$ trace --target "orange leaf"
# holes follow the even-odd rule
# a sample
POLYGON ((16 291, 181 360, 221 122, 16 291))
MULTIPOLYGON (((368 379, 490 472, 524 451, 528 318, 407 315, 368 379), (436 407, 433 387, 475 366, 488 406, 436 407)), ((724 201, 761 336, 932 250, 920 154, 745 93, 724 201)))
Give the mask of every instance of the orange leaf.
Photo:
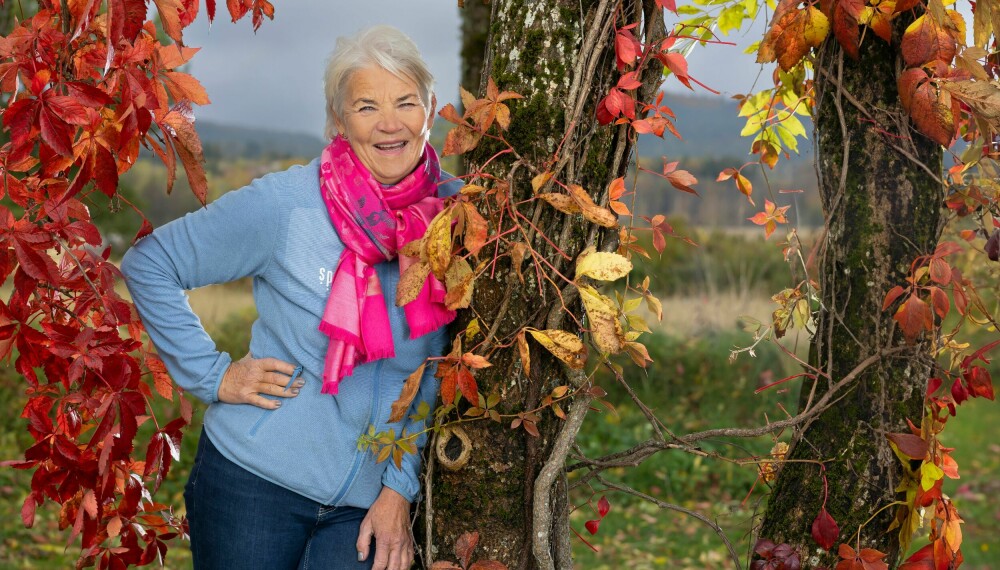
POLYGON ((930 308, 927 303, 914 294, 911 294, 909 298, 900 306, 893 318, 899 324, 908 343, 913 343, 918 335, 925 330, 931 330, 933 325, 932 313, 930 308))
POLYGON ((570 184, 568 187, 569 193, 579 206, 584 217, 590 221, 604 227, 615 227, 618 223, 617 216, 609 210, 601 207, 594 203, 589 194, 580 185, 570 184))
POLYGON ((956 52, 956 42, 938 22, 929 14, 923 14, 909 25, 904 33, 900 47, 905 63, 909 66, 919 66, 937 59, 947 64, 953 60, 956 52))
POLYGON ((530 377, 530 350, 523 330, 517 334, 516 338, 519 354, 524 372, 525 377, 530 377))
POLYGON ((547 193, 536 196, 545 201, 561 212, 572 215, 580 213, 581 209, 577 202, 568 195, 552 192, 547 193))
POLYGON ((474 205, 468 202, 463 202, 462 206, 464 211, 465 219, 464 245, 467 250, 474 255, 477 255, 486 242, 488 237, 488 226, 486 221, 478 211, 474 205))

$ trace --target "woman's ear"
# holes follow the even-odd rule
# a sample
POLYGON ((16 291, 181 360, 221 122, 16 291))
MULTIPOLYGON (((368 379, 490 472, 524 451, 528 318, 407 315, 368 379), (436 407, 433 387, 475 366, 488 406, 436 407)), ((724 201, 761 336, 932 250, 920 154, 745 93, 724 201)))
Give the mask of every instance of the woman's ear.
POLYGON ((432 93, 431 96, 431 100, 426 125, 426 130, 428 134, 431 130, 434 120, 436 113, 436 107, 437 103, 436 98, 436 94, 432 93))
POLYGON ((339 135, 345 137, 343 138, 348 138, 348 134, 347 132, 346 125, 339 113, 336 112, 331 109, 330 114, 333 119, 333 121, 339 135))

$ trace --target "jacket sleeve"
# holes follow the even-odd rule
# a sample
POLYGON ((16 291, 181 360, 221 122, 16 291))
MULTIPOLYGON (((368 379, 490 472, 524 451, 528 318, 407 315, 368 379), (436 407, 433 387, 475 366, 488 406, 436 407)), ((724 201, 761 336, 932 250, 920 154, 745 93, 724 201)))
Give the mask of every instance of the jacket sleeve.
MULTIPOLYGON (((390 462, 383 475, 382 480, 383 485, 394 490, 412 503, 420 493, 420 483, 419 476, 421 468, 422 452, 428 440, 428 433, 424 432, 414 439, 414 443, 417 448, 417 454, 404 453, 400 468, 396 467, 394 463, 390 462)), ((400 425, 407 435, 423 431, 429 421, 433 421, 433 411, 436 403, 439 381, 435 376, 438 361, 430 361, 425 369, 418 392, 400 425), (417 415, 421 403, 426 403, 428 411, 425 418, 414 420, 410 417, 417 415)), ((396 435, 401 438, 401 433, 396 435)))
POLYGON ((208 404, 216 401, 219 384, 232 359, 229 354, 217 351, 214 343, 191 308, 185 291, 206 285, 226 282, 263 273, 271 259, 280 219, 276 193, 268 182, 269 176, 241 189, 227 193, 206 207, 163 226, 138 242, 123 257, 121 267, 129 291, 150 337, 173 379, 183 388, 208 404))

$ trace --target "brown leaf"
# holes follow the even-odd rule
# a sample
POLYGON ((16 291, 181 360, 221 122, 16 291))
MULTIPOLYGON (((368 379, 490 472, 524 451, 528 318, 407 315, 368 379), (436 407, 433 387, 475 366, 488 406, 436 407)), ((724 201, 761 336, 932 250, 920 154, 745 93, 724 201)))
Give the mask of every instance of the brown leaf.
POLYGON ((436 561, 431 565, 431 570, 463 570, 461 567, 454 563, 449 561, 436 561))
POLYGON ((202 205, 206 205, 208 184, 204 169, 204 159, 201 141, 194 128, 193 119, 189 118, 190 109, 183 105, 179 105, 169 111, 163 118, 161 126, 163 133, 174 141, 174 147, 184 167, 192 192, 202 205))
POLYGON ((928 443, 922 438, 914 434, 900 433, 889 433, 885 435, 900 451, 911 459, 922 460, 927 457, 928 449, 928 443))
POLYGON ((940 86, 970 107, 977 118, 985 121, 995 129, 1000 130, 1000 82, 994 81, 977 81, 968 80, 964 81, 953 81, 942 82, 940 86))
POLYGON ((589 286, 578 287, 589 321, 593 341, 602 352, 616 354, 622 351, 625 346, 624 333, 618 315, 618 311, 611 300, 589 286))
POLYGON ((456 257, 445 272, 445 284, 447 291, 445 302, 446 307, 451 310, 466 308, 470 305, 474 289, 474 283, 475 275, 470 265, 464 258, 456 257))
POLYGON ((472 554, 479 540, 479 532, 468 532, 463 534, 456 540, 455 549, 455 554, 463 568, 467 568, 471 559, 472 554))
MULTIPOLYGON (((777 10, 759 51, 757 61, 763 63, 777 60, 782 70, 788 71, 797 65, 812 47, 818 47, 829 33, 829 22, 825 14, 813 6, 808 6, 803 9, 777 10)), ((788 6, 787 1, 783 6, 788 6)))
POLYGON ((570 184, 568 188, 570 195, 578 204, 584 217, 590 221, 604 227, 615 227, 618 223, 617 216, 608 209, 601 207, 594 203, 589 194, 580 185, 570 184))
POLYGON ((528 246, 522 242, 518 242, 511 246, 512 265, 522 283, 524 283, 524 279, 521 268, 525 257, 529 250, 528 246))
POLYGON ((397 285, 396 296, 396 306, 404 306, 410 303, 416 299, 424 287, 430 272, 430 265, 426 262, 420 261, 409 266, 401 276, 397 285))
POLYGON ((508 570, 508 567, 500 562, 493 560, 481 560, 472 564, 469 570, 508 570))
POLYGON ((404 417, 419 389, 423 376, 426 365, 426 360, 412 373, 406 379, 397 400, 393 402, 388 422, 393 423, 401 421, 404 417))
POLYGON ((516 338, 519 354, 524 372, 525 377, 530 377, 530 349, 523 330, 517 334, 516 338))

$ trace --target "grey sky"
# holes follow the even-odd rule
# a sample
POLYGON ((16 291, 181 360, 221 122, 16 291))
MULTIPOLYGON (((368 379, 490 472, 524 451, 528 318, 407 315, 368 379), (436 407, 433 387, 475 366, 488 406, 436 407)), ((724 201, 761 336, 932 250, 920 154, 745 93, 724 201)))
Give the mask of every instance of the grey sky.
MULTIPOLYGON (((224 2, 220 1, 216 20, 210 29, 204 11, 185 32, 185 44, 203 48, 193 59, 189 69, 206 87, 213 104, 195 110, 198 117, 217 122, 322 135, 324 122, 322 80, 325 61, 338 36, 350 34, 366 26, 383 23, 398 27, 414 39, 435 76, 439 103, 454 102, 457 92, 459 61, 459 13, 455 0, 383 0, 351 1, 273 0, 276 12, 274 21, 265 21, 255 36, 248 18, 231 24, 224 2)), ((727 46, 715 46, 697 49, 690 57, 692 75, 728 95, 749 89, 760 68, 738 48, 727 46)), ((689 92, 674 81, 668 81, 667 90, 689 92)), ((739 42, 746 45, 753 33, 739 42)), ((765 73, 762 80, 769 83, 769 75, 765 73)))

